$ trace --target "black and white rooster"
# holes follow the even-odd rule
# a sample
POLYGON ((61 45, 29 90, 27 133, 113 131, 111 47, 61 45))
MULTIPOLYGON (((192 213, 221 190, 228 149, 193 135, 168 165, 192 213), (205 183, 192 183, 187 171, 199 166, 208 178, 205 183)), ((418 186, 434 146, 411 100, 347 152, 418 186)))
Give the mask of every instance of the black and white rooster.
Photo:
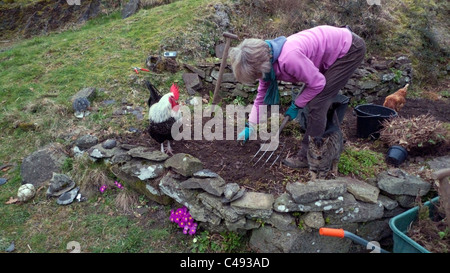
POLYGON ((147 103, 149 107, 149 120, 150 122, 148 131, 151 137, 159 143, 161 144, 161 152, 170 154, 174 154, 169 142, 173 139, 171 129, 173 124, 180 120, 181 116, 181 112, 179 108, 178 100, 179 96, 179 90, 177 85, 173 83, 170 89, 170 93, 161 96, 156 88, 147 80, 145 83, 150 92, 150 96, 147 103), (167 149, 164 149, 164 142, 167 141, 167 149))

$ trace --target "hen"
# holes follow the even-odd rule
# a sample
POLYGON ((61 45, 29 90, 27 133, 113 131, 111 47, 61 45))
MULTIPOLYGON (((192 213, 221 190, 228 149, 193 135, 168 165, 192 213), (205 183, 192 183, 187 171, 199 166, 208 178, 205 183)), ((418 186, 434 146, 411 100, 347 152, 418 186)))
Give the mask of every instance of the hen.
POLYGON ((396 112, 400 111, 403 107, 406 101, 406 97, 407 91, 409 84, 406 84, 405 86, 394 93, 386 97, 383 106, 386 107, 390 108, 396 111, 396 112))
POLYGON ((179 90, 177 85, 173 83, 170 89, 170 93, 161 96, 156 88, 148 81, 146 81, 146 85, 150 92, 150 96, 147 103, 149 107, 149 126, 148 131, 151 137, 159 143, 161 144, 161 152, 170 154, 174 154, 169 142, 173 139, 171 129, 173 124, 177 122, 181 117, 181 113, 178 102, 179 94, 179 90), (164 144, 167 140, 167 149, 164 149, 164 144))

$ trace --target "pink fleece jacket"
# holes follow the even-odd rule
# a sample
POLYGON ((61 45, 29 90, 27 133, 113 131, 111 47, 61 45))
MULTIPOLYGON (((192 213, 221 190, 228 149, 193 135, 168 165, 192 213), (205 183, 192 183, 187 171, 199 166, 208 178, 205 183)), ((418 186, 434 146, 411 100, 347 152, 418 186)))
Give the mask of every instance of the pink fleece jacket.
MULTIPOLYGON (((277 60, 273 65, 277 80, 295 83, 300 82, 305 83, 305 88, 295 102, 298 107, 305 107, 307 103, 323 90, 326 84, 326 80, 323 74, 337 59, 343 57, 349 50, 352 43, 352 33, 346 28, 341 28, 329 26, 319 26, 299 32, 288 37, 277 60)), ((256 124, 259 123, 259 106, 264 104, 264 98, 270 82, 266 81, 260 78, 256 97, 249 117, 249 121, 256 124)))

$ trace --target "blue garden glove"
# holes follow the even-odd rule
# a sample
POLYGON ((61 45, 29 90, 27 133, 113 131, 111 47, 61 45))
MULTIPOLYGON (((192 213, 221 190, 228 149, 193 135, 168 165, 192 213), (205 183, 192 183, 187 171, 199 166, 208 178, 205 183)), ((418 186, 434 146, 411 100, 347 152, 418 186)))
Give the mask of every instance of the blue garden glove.
POLYGON ((303 108, 297 107, 293 101, 291 105, 285 113, 285 116, 289 116, 291 119, 292 120, 296 118, 298 114, 298 111, 303 108))
POLYGON ((249 139, 250 135, 252 135, 255 130, 255 126, 248 123, 246 123, 246 127, 239 133, 237 140, 243 140, 243 144, 244 143, 249 139))

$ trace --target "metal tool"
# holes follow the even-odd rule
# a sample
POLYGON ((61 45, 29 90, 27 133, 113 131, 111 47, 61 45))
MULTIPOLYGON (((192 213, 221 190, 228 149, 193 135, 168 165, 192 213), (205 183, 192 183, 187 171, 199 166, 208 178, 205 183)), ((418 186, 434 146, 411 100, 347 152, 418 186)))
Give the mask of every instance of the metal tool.
POLYGON ((227 64, 228 52, 230 47, 231 39, 238 39, 237 35, 226 32, 224 32, 223 35, 224 36, 226 41, 222 56, 222 59, 219 70, 219 73, 216 84, 213 97, 213 105, 212 112, 214 109, 214 105, 218 104, 220 85, 221 85, 224 71, 227 64))
POLYGON ((254 166, 264 158, 267 152, 269 152, 268 156, 267 157, 262 165, 263 166, 271 159, 275 152, 276 151, 278 150, 279 152, 275 159, 270 166, 270 167, 274 165, 283 152, 285 147, 285 142, 281 143, 281 150, 277 149, 280 147, 279 136, 280 133, 290 119, 290 117, 289 116, 285 116, 278 130, 274 139, 272 138, 270 142, 271 143, 267 143, 261 144, 260 148, 255 154, 251 160, 251 163, 260 153, 259 159, 252 165, 254 166))
POLYGON ((341 238, 347 238, 361 245, 366 247, 366 249, 371 250, 372 253, 389 253, 389 252, 381 248, 377 242, 373 241, 370 242, 348 231, 342 230, 344 229, 328 228, 320 228, 318 233, 322 236, 336 237, 341 238))
MULTIPOLYGON (((276 151, 278 151, 278 155, 275 158, 270 167, 274 165, 277 161, 283 152, 285 148, 285 142, 280 143, 279 138, 281 132, 290 120, 290 116, 285 116, 275 136, 275 139, 271 138, 269 145, 267 142, 261 145, 260 149, 256 152, 250 162, 256 159, 258 155, 260 155, 256 162, 252 165, 255 166, 259 162, 266 156, 267 152, 270 152, 262 165, 263 166, 272 158, 276 151), (277 148, 281 146, 281 150, 277 148)), ((305 87, 304 85, 298 90, 292 89, 291 97, 292 95, 292 101, 295 101, 297 97, 298 97, 305 87)))
POLYGON ((137 73, 135 74, 139 74, 139 71, 143 71, 150 72, 150 70, 148 69, 137 67, 133 67, 133 70, 137 73))

